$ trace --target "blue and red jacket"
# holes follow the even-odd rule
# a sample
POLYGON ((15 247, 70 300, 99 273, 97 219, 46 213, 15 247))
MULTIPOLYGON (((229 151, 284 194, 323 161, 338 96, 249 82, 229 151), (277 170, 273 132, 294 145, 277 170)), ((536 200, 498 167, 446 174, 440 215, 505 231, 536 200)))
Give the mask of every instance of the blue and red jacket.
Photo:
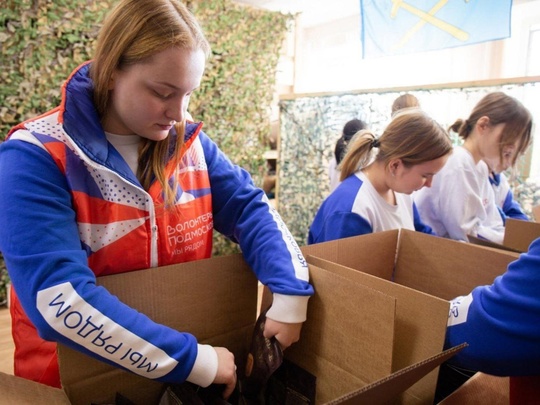
POLYGON ((231 162, 201 129, 202 124, 187 123, 179 167, 169 164, 166 169, 168 177, 177 176, 177 210, 167 210, 163 208, 162 188, 156 180, 146 192, 122 157, 107 140, 93 103, 92 84, 88 74, 90 64, 84 64, 74 71, 63 88, 61 105, 45 114, 16 126, 0 148, 0 245, 12 282, 12 299, 13 335, 15 343, 15 375, 55 386, 60 385, 56 355, 56 341, 109 363, 159 381, 178 382, 186 380, 197 366, 195 382, 205 386, 211 377, 198 360, 203 348, 192 335, 176 331, 156 323, 121 302, 104 289, 96 286, 96 276, 113 274, 207 258, 211 256, 213 228, 239 244, 246 260, 263 284, 268 285, 275 298, 269 317, 281 322, 301 322, 305 320, 307 301, 313 290, 309 283, 308 269, 298 247, 278 214, 270 205, 263 191, 254 186, 248 173, 231 162), (120 350, 113 350, 119 343, 142 350, 149 363, 143 368, 123 361, 120 350), (85 333, 76 333, 64 316, 67 308, 77 308, 86 326, 85 333), (104 336, 110 336, 107 345, 98 345, 104 336))

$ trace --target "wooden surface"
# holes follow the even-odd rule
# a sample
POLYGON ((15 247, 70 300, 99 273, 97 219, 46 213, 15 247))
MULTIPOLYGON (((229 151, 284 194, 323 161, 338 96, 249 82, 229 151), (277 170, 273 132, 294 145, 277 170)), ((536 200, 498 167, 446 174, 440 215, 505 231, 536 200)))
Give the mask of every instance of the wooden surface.
POLYGON ((0 371, 9 374, 13 374, 13 356, 14 346, 11 333, 11 318, 10 313, 8 308, 2 305, 0 308, 0 371))

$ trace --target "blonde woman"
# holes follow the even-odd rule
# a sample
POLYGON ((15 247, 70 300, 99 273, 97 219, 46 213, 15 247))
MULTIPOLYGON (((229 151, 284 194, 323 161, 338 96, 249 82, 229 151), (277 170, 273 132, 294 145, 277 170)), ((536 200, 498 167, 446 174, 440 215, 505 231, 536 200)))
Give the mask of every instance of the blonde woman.
POLYGON ((432 233, 431 229, 423 224, 410 194, 424 187, 429 187, 436 173, 443 167, 452 151, 452 144, 445 130, 424 112, 418 109, 407 109, 398 112, 379 138, 371 130, 363 130, 357 133, 351 141, 346 154, 341 163, 341 184, 328 196, 319 209, 310 228, 308 240, 310 244, 369 233, 402 228, 432 233))
POLYGON ((105 289, 96 287, 96 276, 112 274, 208 258, 211 254, 213 228, 239 243, 245 258, 261 281, 274 293, 273 305, 268 312, 264 335, 276 338, 284 349, 298 340, 302 323, 306 318, 308 297, 313 293, 306 264, 295 242, 261 189, 254 187, 248 173, 230 162, 203 131, 201 123, 185 122, 190 95, 199 88, 210 47, 198 24, 184 5, 177 0, 123 0, 114 8, 102 27, 93 61, 76 68, 64 85, 61 106, 15 127, 0 148, 0 244, 14 288, 11 308, 15 346, 15 375, 60 387, 56 354, 56 341, 101 360, 162 382, 191 382, 205 387, 213 383, 226 385, 222 396, 229 397, 236 384, 236 368, 233 354, 225 348, 199 344, 194 336, 160 325, 119 301, 105 289), (77 310, 88 325, 82 333, 74 333, 71 326, 57 320, 64 302, 77 310), (143 370, 115 355, 114 345, 125 344, 137 348, 149 366, 143 370))

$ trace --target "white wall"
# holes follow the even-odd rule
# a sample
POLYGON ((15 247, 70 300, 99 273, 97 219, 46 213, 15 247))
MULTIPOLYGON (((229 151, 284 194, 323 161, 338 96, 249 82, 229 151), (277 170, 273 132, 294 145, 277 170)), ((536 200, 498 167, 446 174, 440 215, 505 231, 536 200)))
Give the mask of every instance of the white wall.
MULTIPOLYGON (((280 92, 297 94, 347 92, 359 90, 380 89, 411 86, 420 89, 424 86, 527 76, 540 76, 540 0, 513 0, 511 38, 444 50, 391 57, 363 60, 360 36, 360 15, 358 14, 321 25, 302 27, 302 15, 298 17, 295 31, 288 40, 278 79, 282 84, 280 92)), ((531 177, 540 179, 540 125, 536 125, 535 138, 532 154, 531 177)), ((525 100, 525 104, 533 114, 535 121, 540 121, 540 103, 536 100, 525 100)), ((460 117, 466 118, 472 106, 462 106, 463 113, 460 117)), ((432 107, 437 110, 444 109, 444 100, 441 100, 441 108, 432 107)))
POLYGON ((512 37, 508 39, 431 52, 363 60, 361 55, 362 49, 360 38, 360 14, 322 25, 301 29, 302 17, 299 17, 296 42, 296 57, 294 93, 331 92, 355 89, 367 89, 469 81, 502 78, 520 77, 527 75, 540 75, 540 64, 538 63, 527 71, 527 57, 531 27, 540 26, 540 0, 514 4, 512 12, 512 37))

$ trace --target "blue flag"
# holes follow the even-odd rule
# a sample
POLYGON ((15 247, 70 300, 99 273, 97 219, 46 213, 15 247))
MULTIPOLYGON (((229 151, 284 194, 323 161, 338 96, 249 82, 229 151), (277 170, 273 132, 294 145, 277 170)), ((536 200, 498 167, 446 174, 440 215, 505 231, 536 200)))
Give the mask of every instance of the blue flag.
POLYGON ((362 25, 361 29, 363 52, 363 58, 395 55, 427 51, 473 44, 488 41, 506 38, 510 36, 512 0, 360 0, 362 25))

